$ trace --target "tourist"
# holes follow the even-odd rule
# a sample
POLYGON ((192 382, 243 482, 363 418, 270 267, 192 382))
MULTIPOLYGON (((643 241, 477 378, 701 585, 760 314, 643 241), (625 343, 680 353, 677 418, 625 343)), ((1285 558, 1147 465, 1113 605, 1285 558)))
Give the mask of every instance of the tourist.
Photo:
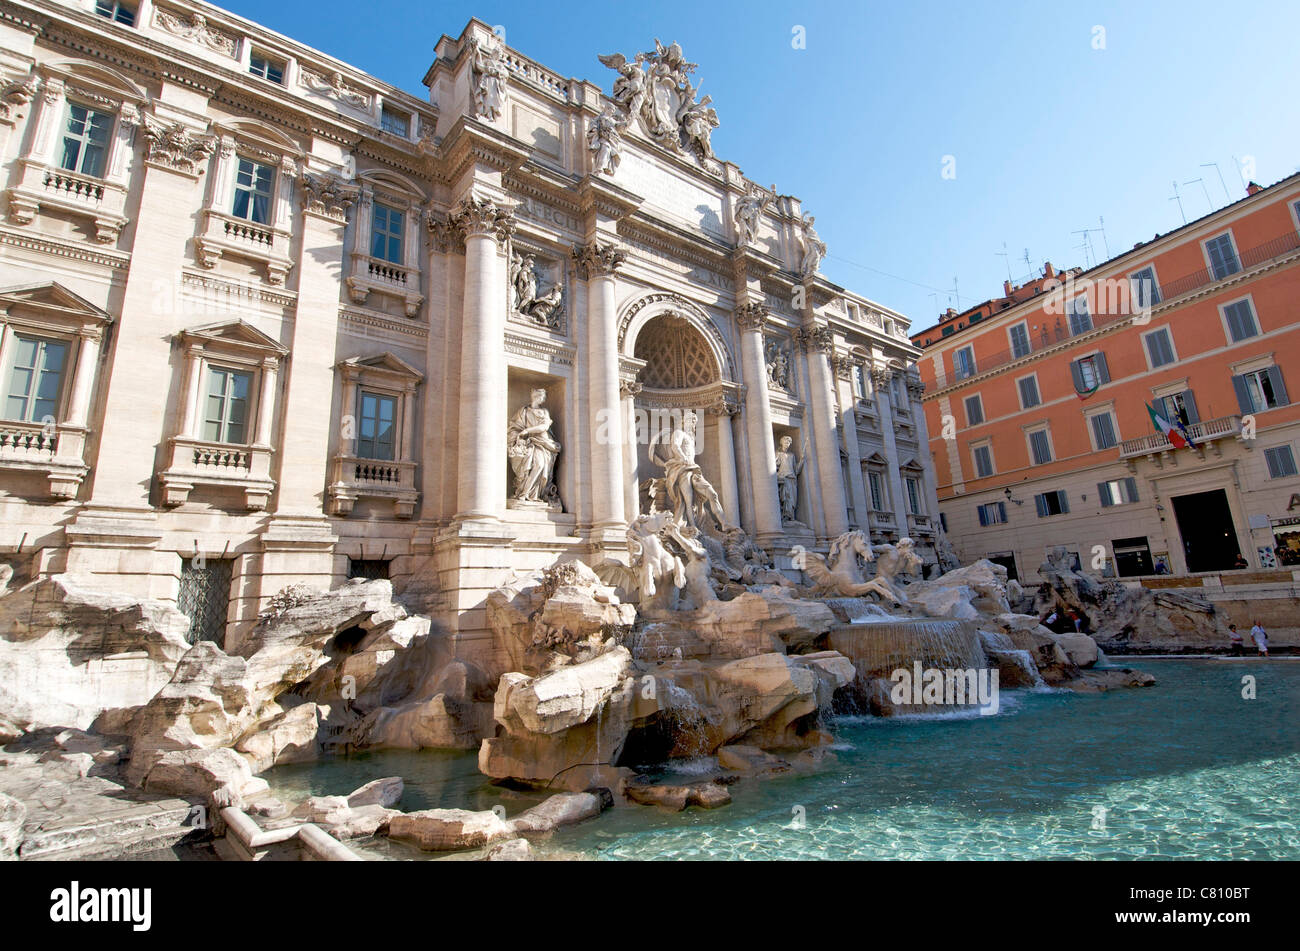
POLYGON ((1155 569, 1155 574, 1160 575, 1169 574, 1169 568, 1164 558, 1157 558, 1155 569))
POLYGON ((1238 656, 1243 652, 1244 644, 1243 638, 1235 624, 1229 624, 1228 629, 1230 640, 1230 651, 1233 656, 1238 656))
POLYGON ((1068 617, 1076 633, 1081 632, 1082 628, 1082 619, 1078 613, 1073 609, 1068 610, 1068 617))
POLYGON ((1267 657, 1268 651, 1266 631, 1256 618, 1251 633, 1259 652, 1260 656, 1267 657))
POLYGON ((1242 554, 1238 553, 1235 558, 1233 568, 1236 569, 1243 569, 1248 567, 1248 563, 1242 554))

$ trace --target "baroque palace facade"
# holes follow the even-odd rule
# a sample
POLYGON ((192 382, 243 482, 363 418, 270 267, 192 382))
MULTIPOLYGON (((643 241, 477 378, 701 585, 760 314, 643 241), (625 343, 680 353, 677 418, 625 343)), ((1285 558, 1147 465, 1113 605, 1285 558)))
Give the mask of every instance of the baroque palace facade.
POLYGON ((293 583, 329 588, 350 576, 382 576, 457 633, 464 653, 485 642, 484 596, 514 573, 572 559, 627 558, 627 524, 648 506, 669 447, 685 432, 726 526, 740 525, 786 569, 795 546, 818 547, 854 528, 881 542, 911 535, 930 566, 938 562, 937 510, 919 376, 906 318, 829 282, 817 272, 826 249, 797 199, 757 185, 713 154, 709 134, 719 121, 677 45, 600 59, 615 72, 612 96, 590 82, 563 78, 506 46, 479 20, 437 43, 427 102, 219 8, 176 0, 3 0, 0 4, 0 318, 4 415, 0 427, 0 540, 20 579, 68 571, 103 589, 179 602, 194 619, 193 635, 235 643, 275 594, 293 583))

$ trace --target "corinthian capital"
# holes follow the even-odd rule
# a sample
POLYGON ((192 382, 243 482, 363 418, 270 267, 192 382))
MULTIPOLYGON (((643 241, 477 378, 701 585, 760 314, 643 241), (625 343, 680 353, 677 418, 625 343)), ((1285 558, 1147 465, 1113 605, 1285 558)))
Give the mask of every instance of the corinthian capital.
POLYGON ((756 330, 760 332, 764 329, 768 320, 768 309, 764 303, 750 301, 741 304, 735 309, 734 314, 737 325, 742 331, 751 330, 756 330))
POLYGON ((806 328, 800 328, 796 333, 796 339, 802 348, 810 352, 817 351, 828 354, 832 354, 834 350, 834 340, 832 331, 827 326, 815 326, 806 328))
POLYGON ((212 135, 196 132, 179 123, 165 124, 145 115, 144 120, 145 148, 145 161, 194 175, 202 172, 201 165, 217 147, 217 138, 212 135))
POLYGON ((349 184, 336 175, 329 173, 314 174, 304 172, 301 176, 300 185, 302 190, 304 211, 315 213, 338 220, 343 219, 349 207, 356 201, 358 190, 356 186, 349 184))
POLYGON ((613 274, 623 263, 627 254, 613 242, 602 242, 598 240, 588 244, 576 244, 572 251, 572 257, 583 277, 606 275, 613 274))
POLYGON ((480 235, 492 236, 502 243, 515 229, 515 219, 510 209, 498 204, 490 198, 476 198, 471 196, 463 199, 449 217, 450 224, 465 238, 480 235))

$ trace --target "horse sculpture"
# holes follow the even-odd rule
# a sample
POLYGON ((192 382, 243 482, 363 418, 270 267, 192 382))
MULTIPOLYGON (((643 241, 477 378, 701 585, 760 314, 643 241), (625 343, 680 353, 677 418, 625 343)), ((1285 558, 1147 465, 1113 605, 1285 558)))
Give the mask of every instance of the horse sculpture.
POLYGON ((861 597, 873 593, 898 605, 906 605, 907 599, 893 578, 899 573, 919 568, 920 560, 912 551, 913 544, 910 538, 901 539, 898 546, 882 545, 875 549, 859 529, 842 534, 832 541, 827 557, 810 551, 802 553, 802 569, 812 582, 815 596, 861 597), (865 562, 877 561, 877 576, 869 580, 863 580, 859 557, 865 562))

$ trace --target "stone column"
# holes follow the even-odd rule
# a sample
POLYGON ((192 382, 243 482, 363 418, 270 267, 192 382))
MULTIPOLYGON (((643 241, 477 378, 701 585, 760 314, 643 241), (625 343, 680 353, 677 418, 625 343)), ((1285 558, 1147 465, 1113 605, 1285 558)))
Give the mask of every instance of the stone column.
POLYGON ((763 350, 767 311, 762 303, 748 302, 737 308, 735 317, 740 333, 741 366, 745 385, 745 423, 748 447, 748 468, 753 495, 754 517, 758 543, 767 548, 783 537, 781 513, 776 478, 775 451, 770 404, 768 398, 767 372, 763 350))
POLYGON ((263 362, 262 370, 255 444, 259 446, 268 447, 272 445, 276 398, 278 387, 279 359, 268 358, 263 362))
POLYGON ((201 373, 203 349, 198 346, 189 346, 185 352, 185 402, 183 406, 184 417, 178 430, 186 437, 197 438, 200 430, 202 377, 201 373))
POLYGON ((351 415, 352 425, 344 429, 344 432, 352 432, 352 438, 339 438, 339 451, 343 454, 354 455, 357 442, 357 435, 360 426, 358 400, 358 390, 356 372, 354 368, 345 365, 342 374, 343 378, 342 399, 340 417, 345 420, 351 415))
POLYGON ((626 474, 624 496, 625 516, 629 522, 639 516, 639 481, 637 477, 637 437, 635 397, 642 391, 642 384, 636 381, 623 380, 620 384, 620 393, 623 398, 623 408, 624 428, 623 451, 624 470, 626 474))
POLYGON ((828 538, 834 538, 848 531, 848 525, 833 393, 834 379, 830 364, 830 358, 834 345, 832 332, 826 326, 810 326, 800 331, 800 340, 806 351, 809 376, 808 384, 809 400, 817 456, 819 485, 828 538))
POLYGON ((83 330, 80 335, 81 342, 77 359, 77 365, 70 402, 67 424, 76 427, 85 427, 88 421, 92 389, 99 358, 102 335, 100 331, 83 330))
POLYGON ((734 402, 724 395, 709 409, 710 413, 717 416, 717 428, 719 448, 720 482, 718 489, 729 525, 734 526, 740 524, 739 513, 737 477, 734 442, 731 426, 732 415, 739 409, 734 402))
POLYGON ((908 511, 906 493, 902 480, 896 438, 890 381, 894 370, 886 365, 876 365, 871 371, 876 402, 887 461, 886 477, 888 481, 898 537, 908 535, 907 515, 908 511))
POLYGON ((504 343, 507 304, 505 279, 500 266, 499 246, 515 225, 509 211, 487 198, 465 198, 452 216, 452 223, 463 234, 465 246, 465 275, 459 398, 460 446, 457 479, 457 519, 461 521, 499 521, 505 508, 507 488, 506 475, 507 382, 504 343))
POLYGON ((594 415, 590 422, 595 434, 591 447, 590 470, 592 531, 594 535, 608 535, 617 540, 626 529, 623 466, 624 438, 618 367, 618 335, 615 290, 615 273, 626 255, 614 243, 595 240, 588 244, 575 246, 572 255, 587 283, 587 362, 590 404, 594 415))
POLYGON ((922 401, 924 386, 918 374, 913 367, 908 373, 906 381, 906 391, 911 402, 911 414, 916 426, 919 455, 923 470, 923 478, 921 488, 921 499, 922 511, 929 516, 937 537, 939 514, 937 509, 937 485, 932 454, 928 450, 929 443, 927 422, 922 401), (936 500, 932 505, 932 499, 936 500))

